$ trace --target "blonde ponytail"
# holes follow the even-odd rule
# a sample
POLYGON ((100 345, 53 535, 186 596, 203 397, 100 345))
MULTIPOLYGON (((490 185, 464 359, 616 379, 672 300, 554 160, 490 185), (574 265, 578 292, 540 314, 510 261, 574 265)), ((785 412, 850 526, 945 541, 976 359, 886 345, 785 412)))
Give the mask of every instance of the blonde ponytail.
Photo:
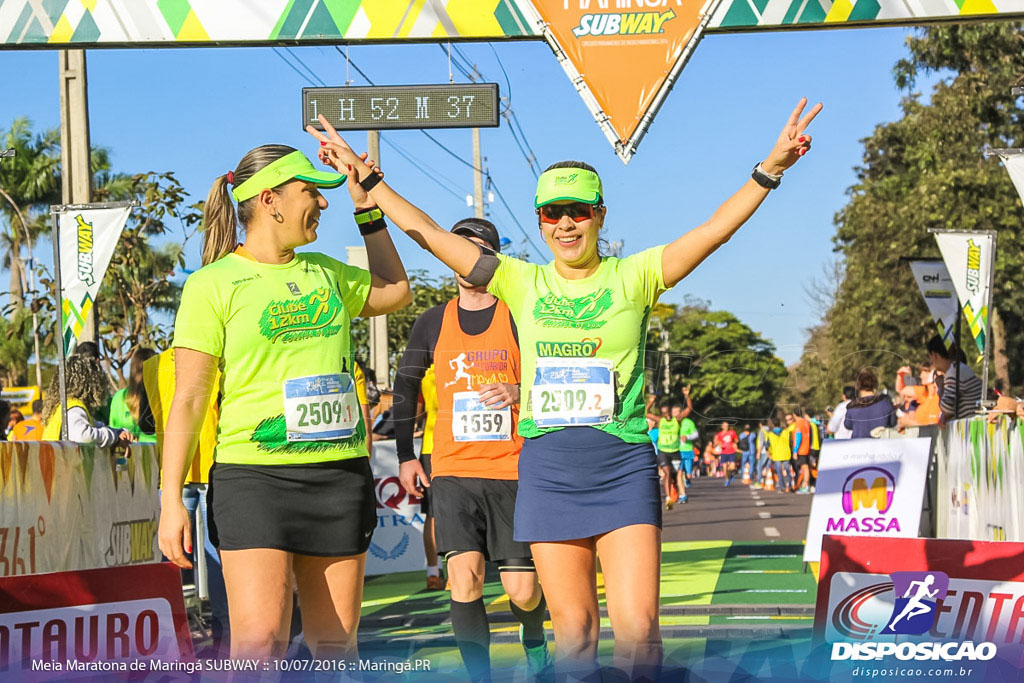
MULTIPOLYGON (((210 190, 204 209, 204 239, 202 251, 202 265, 205 266, 232 252, 238 243, 238 229, 239 224, 244 228, 252 217, 255 197, 241 202, 236 213, 232 200, 227 174, 217 178, 210 190)), ((268 144, 250 150, 240 161, 232 174, 233 184, 237 187, 267 165, 296 150, 290 146, 275 144, 268 144)))
POLYGON ((205 266, 218 260, 235 249, 237 242, 237 219, 226 175, 216 178, 205 203, 203 220, 204 228, 204 238, 202 252, 202 265, 205 266))

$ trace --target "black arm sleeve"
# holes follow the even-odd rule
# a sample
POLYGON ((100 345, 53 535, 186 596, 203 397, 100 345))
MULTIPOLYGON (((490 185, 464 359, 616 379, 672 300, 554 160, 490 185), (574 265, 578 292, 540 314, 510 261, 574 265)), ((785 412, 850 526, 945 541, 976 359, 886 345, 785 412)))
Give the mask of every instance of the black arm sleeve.
POLYGON ((433 361, 433 354, 440 332, 445 303, 424 312, 413 324, 409 340, 398 365, 394 386, 394 396, 393 413, 397 454, 400 463, 416 459, 413 441, 413 435, 416 419, 416 410, 423 377, 433 361))

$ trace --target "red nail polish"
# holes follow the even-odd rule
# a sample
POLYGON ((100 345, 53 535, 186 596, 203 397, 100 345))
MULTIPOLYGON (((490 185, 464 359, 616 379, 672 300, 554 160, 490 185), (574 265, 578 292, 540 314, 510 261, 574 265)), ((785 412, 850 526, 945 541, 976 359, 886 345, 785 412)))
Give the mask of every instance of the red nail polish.
POLYGON ((805 142, 806 138, 805 136, 801 136, 798 141, 802 143, 803 142, 805 142))
POLYGON ((327 142, 325 141, 320 141, 320 146, 322 146, 322 147, 327 145, 327 142))
POLYGON ((351 165, 347 165, 347 170, 351 172, 352 171, 352 167, 351 165))

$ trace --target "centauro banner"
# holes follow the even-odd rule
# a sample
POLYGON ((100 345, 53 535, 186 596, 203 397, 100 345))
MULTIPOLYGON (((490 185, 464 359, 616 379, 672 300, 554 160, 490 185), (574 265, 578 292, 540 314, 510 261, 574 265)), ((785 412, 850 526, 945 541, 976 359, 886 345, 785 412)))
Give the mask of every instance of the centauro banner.
POLYGON ((991 231, 958 232, 954 231, 935 232, 939 248, 948 270, 979 352, 984 353, 985 349, 994 261, 995 233, 991 231))
POLYGON ((94 301, 118 240, 131 210, 130 206, 123 207, 71 210, 58 213, 62 323, 61 328, 66 350, 69 354, 76 344, 84 324, 92 310, 94 301))
POLYGON ((915 281, 937 326, 937 331, 947 346, 953 338, 958 307, 957 299, 951 278, 944 262, 940 260, 913 260, 910 264, 915 281))

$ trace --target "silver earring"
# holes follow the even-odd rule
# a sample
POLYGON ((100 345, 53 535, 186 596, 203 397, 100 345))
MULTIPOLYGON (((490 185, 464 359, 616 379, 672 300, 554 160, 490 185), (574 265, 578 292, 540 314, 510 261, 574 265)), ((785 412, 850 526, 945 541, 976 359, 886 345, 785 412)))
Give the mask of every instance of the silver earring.
POLYGON ((273 217, 275 221, 279 223, 283 223, 284 221, 283 217, 281 216, 279 212, 275 209, 275 213, 273 217))

